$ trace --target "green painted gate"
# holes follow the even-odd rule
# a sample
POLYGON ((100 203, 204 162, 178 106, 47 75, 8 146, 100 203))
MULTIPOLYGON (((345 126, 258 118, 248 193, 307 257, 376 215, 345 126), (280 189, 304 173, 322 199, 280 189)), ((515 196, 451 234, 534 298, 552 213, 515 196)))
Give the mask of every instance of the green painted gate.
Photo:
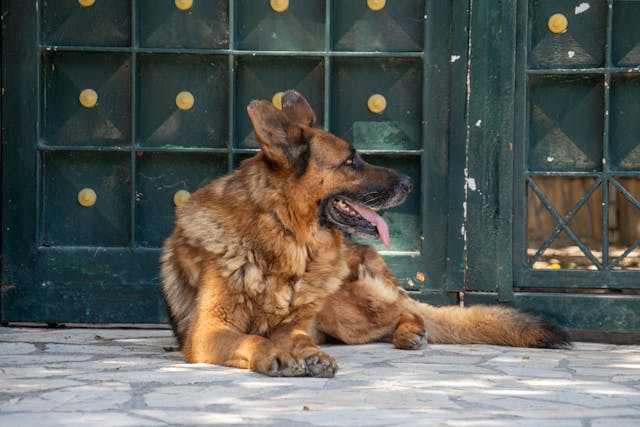
POLYGON ((245 108, 251 98, 273 99, 277 103, 278 92, 294 87, 308 98, 326 129, 355 143, 369 161, 398 168, 420 183, 403 206, 384 215, 390 226, 393 249, 382 252, 413 296, 435 303, 507 302, 550 316, 571 328, 638 332, 640 265, 633 264, 640 242, 632 227, 612 231, 613 216, 640 222, 637 183, 640 172, 638 113, 640 39, 632 29, 640 15, 640 1, 590 1, 583 3, 546 1, 312 0, 43 0, 32 2, 3 1, 2 210, 2 320, 10 322, 89 323, 155 323, 167 321, 157 281, 159 248, 172 227, 174 204, 207 181, 229 171, 257 150, 245 108), (587 241, 571 228, 585 205, 596 196, 602 203, 596 222, 600 238, 587 241), (585 188, 566 213, 553 204, 564 197, 547 193, 553 188, 585 188), (566 31, 552 32, 548 17, 560 13, 568 20, 566 31), (563 259, 575 247, 591 264, 563 259), (549 215, 542 227, 533 227, 535 217, 549 215))
POLYGON ((640 13, 639 0, 586 0, 582 1, 522 0, 493 2, 472 1, 470 20, 469 92, 465 172, 468 216, 466 223, 466 301, 505 301, 524 309, 544 313, 569 328, 603 332, 604 339, 612 339, 615 332, 640 333, 640 126, 640 33, 636 28, 640 13))

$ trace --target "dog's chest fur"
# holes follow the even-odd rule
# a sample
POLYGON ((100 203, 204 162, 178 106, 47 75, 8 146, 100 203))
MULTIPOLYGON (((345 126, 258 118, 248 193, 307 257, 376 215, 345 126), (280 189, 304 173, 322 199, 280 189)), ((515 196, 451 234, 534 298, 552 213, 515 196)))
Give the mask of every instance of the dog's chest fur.
MULTIPOLYGON (((273 202, 276 209, 266 209, 253 203, 251 189, 262 192, 261 199, 273 197, 264 182, 238 183, 239 177, 230 176, 215 181, 191 197, 206 199, 205 203, 188 204, 179 216, 177 230, 181 240, 203 256, 198 259, 184 259, 185 263, 198 263, 194 268, 182 269, 198 274, 205 268, 213 268, 220 280, 210 289, 221 301, 220 310, 227 310, 223 315, 244 332, 265 335, 272 327, 292 322, 302 315, 320 310, 327 297, 337 291, 349 271, 345 258, 342 236, 339 231, 322 228, 317 221, 305 222, 313 225, 302 230, 296 229, 289 216, 301 215, 278 211, 277 207, 285 205, 273 202), (197 210, 190 211, 189 206, 198 206, 197 210)), ((197 288, 200 279, 193 276, 191 282, 197 288)), ((243 176, 245 180, 254 178, 243 176)))

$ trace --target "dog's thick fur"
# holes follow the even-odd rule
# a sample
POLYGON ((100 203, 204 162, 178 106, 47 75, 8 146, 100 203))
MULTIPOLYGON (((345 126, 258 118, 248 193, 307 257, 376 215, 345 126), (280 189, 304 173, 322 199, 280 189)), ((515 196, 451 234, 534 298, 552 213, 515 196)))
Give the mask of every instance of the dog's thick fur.
POLYGON ((338 366, 335 360, 315 345, 329 336, 348 344, 387 341, 402 349, 419 348, 427 340, 433 343, 485 343, 529 347, 561 347, 569 344, 566 333, 543 319, 501 306, 435 307, 412 300, 399 285, 387 265, 374 249, 346 238, 343 233, 382 238, 388 242, 388 235, 374 210, 400 205, 412 187, 411 179, 397 172, 365 163, 349 143, 316 127, 316 117, 305 99, 293 90, 284 94, 281 111, 266 101, 253 101, 247 108, 262 150, 230 174, 207 184, 177 209, 176 227, 163 246, 161 276, 172 323, 186 360, 245 368, 271 376, 334 376, 338 366))

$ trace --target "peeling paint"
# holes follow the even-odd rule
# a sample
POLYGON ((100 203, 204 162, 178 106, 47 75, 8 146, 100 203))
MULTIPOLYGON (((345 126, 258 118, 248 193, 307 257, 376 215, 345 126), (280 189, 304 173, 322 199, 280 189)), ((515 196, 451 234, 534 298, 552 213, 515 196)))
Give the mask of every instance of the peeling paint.
MULTIPOLYGON (((469 167, 470 163, 469 154, 469 149, 471 141, 470 122, 468 118, 465 121, 466 132, 465 149, 465 164, 464 173, 465 183, 464 187, 463 212, 462 222, 460 230, 463 242, 462 267, 465 285, 467 281, 468 247, 468 236, 466 230, 466 225, 468 218, 467 204, 468 196, 468 189, 467 180, 470 176, 469 167)), ((466 105, 468 108, 471 104, 471 94, 472 90, 471 81, 471 61, 473 49, 473 44, 474 36, 471 25, 468 32, 468 40, 466 62, 467 62, 466 85, 466 105)), ((469 16, 473 16, 475 2, 469 2, 469 16)))
POLYGON ((468 189, 472 191, 476 191, 477 189, 477 187, 475 179, 471 177, 467 177, 469 178, 466 178, 466 184, 468 189))
POLYGON ((589 8, 590 10, 590 4, 588 3, 582 3, 575 7, 575 15, 577 15, 587 11, 589 8))
POLYGON ((567 52, 568 58, 573 58, 575 56, 575 52, 573 51, 569 51, 567 52))
POLYGON ((475 125, 478 128, 480 128, 482 123, 482 120, 478 120, 475 125))
POLYGON ((462 57, 459 55, 452 55, 450 59, 450 63, 453 63, 459 60, 462 57))

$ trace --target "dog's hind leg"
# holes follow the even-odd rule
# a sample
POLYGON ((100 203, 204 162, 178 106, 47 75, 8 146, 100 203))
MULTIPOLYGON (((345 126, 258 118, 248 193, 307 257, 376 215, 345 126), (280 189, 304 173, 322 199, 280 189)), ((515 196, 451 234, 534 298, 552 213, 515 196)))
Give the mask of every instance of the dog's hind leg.
POLYGON ((347 344, 360 344, 372 342, 392 342, 396 348, 405 349, 416 349, 422 347, 426 342, 427 336, 422 317, 404 308, 403 300, 410 297, 403 295, 402 289, 389 288, 382 292, 380 288, 381 284, 370 278, 359 281, 352 281, 348 283, 330 297, 317 318, 316 326, 321 336, 329 336, 337 339, 347 344))
POLYGON ((339 290, 329 298, 318 317, 318 332, 334 337, 346 343, 363 343, 375 341, 391 341, 398 348, 410 349, 419 347, 425 342, 428 334, 428 342, 438 344, 492 344, 523 347, 570 348, 570 338, 566 331, 541 317, 522 312, 514 308, 498 306, 436 307, 411 299, 399 285, 387 265, 373 248, 347 241, 345 245, 347 257, 352 273, 339 290))
POLYGON ((330 296, 317 317, 317 328, 320 333, 333 337, 348 344, 358 344, 379 341, 392 342, 396 348, 413 349, 421 347, 426 341, 426 335, 423 318, 407 308, 407 302, 410 298, 398 284, 392 273, 380 255, 371 247, 347 241, 345 246, 347 261, 351 270, 351 274, 336 293, 330 296))

